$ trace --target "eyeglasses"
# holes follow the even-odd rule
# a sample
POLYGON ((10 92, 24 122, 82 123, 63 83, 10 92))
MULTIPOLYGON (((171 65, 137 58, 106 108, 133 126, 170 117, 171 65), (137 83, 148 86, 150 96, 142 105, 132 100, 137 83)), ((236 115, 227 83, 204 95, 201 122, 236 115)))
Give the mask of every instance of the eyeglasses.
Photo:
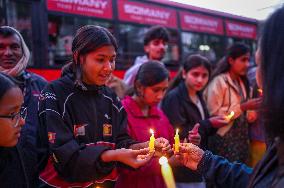
POLYGON ((15 121, 15 123, 13 127, 17 127, 19 123, 21 118, 23 118, 25 120, 27 116, 27 109, 26 107, 22 107, 20 111, 18 113, 11 115, 0 115, 0 118, 7 118, 13 120, 11 121, 15 121))

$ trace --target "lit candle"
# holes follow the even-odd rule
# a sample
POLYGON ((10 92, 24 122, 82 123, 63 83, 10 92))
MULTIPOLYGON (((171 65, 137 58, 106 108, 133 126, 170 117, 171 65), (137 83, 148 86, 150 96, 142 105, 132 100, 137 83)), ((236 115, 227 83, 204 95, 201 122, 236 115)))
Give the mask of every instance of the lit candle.
POLYGON ((261 89, 256 90, 258 91, 260 96, 263 96, 263 90, 261 89))
POLYGON ((226 118, 229 122, 233 117, 235 113, 234 112, 234 111, 231 111, 229 115, 226 116, 226 118))
POLYGON ((174 178, 171 167, 170 166, 168 163, 168 159, 166 157, 162 156, 159 160, 159 162, 161 166, 161 170, 163 178, 165 182, 167 188, 174 188, 176 187, 175 183, 174 178))
POLYGON ((155 141, 154 132, 151 128, 150 131, 151 135, 152 134, 150 138, 149 144, 149 148, 150 152, 153 152, 155 147, 154 146, 155 141))
POLYGON ((178 133, 178 131, 180 130, 176 129, 176 133, 174 137, 175 145, 174 151, 177 152, 179 152, 180 139, 178 133))

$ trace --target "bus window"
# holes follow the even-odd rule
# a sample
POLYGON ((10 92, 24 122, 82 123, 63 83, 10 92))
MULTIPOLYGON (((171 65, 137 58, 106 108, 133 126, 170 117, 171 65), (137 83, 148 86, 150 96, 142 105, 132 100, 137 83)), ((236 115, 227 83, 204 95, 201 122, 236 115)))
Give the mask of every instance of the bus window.
POLYGON ((112 24, 104 21, 101 22, 94 18, 93 19, 89 18, 78 17, 72 16, 60 16, 49 14, 48 17, 48 38, 49 42, 48 49, 48 65, 53 67, 57 67, 59 68, 70 61, 72 57, 72 43, 76 30, 85 25, 99 25, 108 28, 112 33, 112 24))

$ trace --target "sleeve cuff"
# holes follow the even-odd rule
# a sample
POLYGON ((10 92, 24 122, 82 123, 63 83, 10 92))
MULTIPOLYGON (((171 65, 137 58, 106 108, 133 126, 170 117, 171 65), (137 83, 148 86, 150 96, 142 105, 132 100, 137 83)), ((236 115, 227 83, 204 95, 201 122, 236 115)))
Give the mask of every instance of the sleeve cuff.
POLYGON ((209 170, 210 166, 209 164, 211 159, 212 159, 213 153, 207 150, 206 150, 203 155, 197 167, 197 172, 202 175, 203 175, 209 170))

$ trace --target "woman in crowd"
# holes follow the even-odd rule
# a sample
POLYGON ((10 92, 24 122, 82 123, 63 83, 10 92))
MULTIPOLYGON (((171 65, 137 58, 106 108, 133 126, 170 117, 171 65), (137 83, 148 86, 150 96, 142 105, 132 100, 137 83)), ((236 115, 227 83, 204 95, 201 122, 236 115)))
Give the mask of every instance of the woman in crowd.
MULTIPOLYGON (((207 85, 211 72, 211 67, 208 59, 200 55, 190 55, 185 59, 182 69, 174 79, 165 97, 162 102, 162 109, 169 119, 172 125, 180 130, 180 136, 182 140, 187 139, 189 132, 193 129, 194 125, 199 124, 200 125, 199 132, 201 136, 201 140, 200 147, 204 149, 207 148, 207 143, 208 137, 216 132, 215 128, 218 128, 227 124, 229 122, 222 116, 218 116, 209 118, 208 109, 207 111, 206 105, 202 97, 202 89, 207 85)), ((176 167, 174 170, 174 174, 177 182, 177 186, 180 187, 192 185, 194 187, 205 187, 205 183, 202 181, 202 177, 198 174, 183 167, 176 167)))
MULTIPOLYGON (((148 142, 142 143, 138 143, 129 137, 126 131, 126 113, 118 98, 112 90, 104 86, 115 67, 115 60, 117 52, 117 46, 116 41, 112 34, 104 28, 97 26, 90 25, 82 27, 78 30, 72 44, 73 60, 65 69, 63 76, 59 79, 49 84, 43 91, 40 98, 39 108, 40 128, 40 148, 42 153, 40 157, 43 168, 48 158, 47 165, 41 173, 40 179, 50 185, 64 187, 73 186, 86 187, 91 185, 105 187, 113 187, 113 181, 116 179, 115 162, 121 162, 134 168, 138 168, 148 162, 151 155, 145 156, 148 152, 148 149, 141 149, 148 147, 148 142), (118 149, 120 148, 132 148, 130 149, 118 149)), ((160 138, 155 143, 155 147, 158 149, 170 150, 170 146, 167 140, 160 138)))
POLYGON ((26 112, 25 109, 21 109, 23 102, 23 96, 20 88, 14 83, 10 77, 0 72, 0 186, 4 188, 15 187, 23 188, 27 188, 32 187, 27 176, 26 167, 23 161, 21 150, 19 150, 17 145, 20 135, 21 129, 25 122, 24 120, 26 112))
MULTIPOLYGON (((149 140, 150 134, 149 130, 153 129, 156 137, 162 137, 172 141, 174 136, 173 128, 164 114, 157 106, 163 97, 168 86, 169 78, 169 74, 166 68, 161 63, 153 61, 150 61, 140 66, 134 82, 134 96, 127 96, 122 102, 128 116, 128 133, 136 140, 143 142, 149 140)), ((116 188, 145 188, 143 187, 152 188, 165 188, 165 184, 161 174, 160 165, 158 161, 161 155, 171 156, 174 153, 161 153, 161 151, 157 151, 159 154, 154 157, 148 164, 135 171, 126 170, 126 169, 120 171, 116 186, 116 188)))
POLYGON ((218 129, 214 137, 210 138, 209 143, 209 148, 214 153, 226 157, 228 160, 233 161, 248 162, 249 147, 248 126, 245 111, 254 107, 259 101, 258 99, 248 101, 250 90, 248 81, 246 74, 249 66, 250 50, 245 44, 239 43, 234 43, 228 50, 227 54, 219 63, 213 74, 212 79, 205 91, 204 95, 209 112, 210 115, 227 115, 234 111, 234 114, 228 126, 225 126, 218 129))
POLYGON ((283 112, 284 98, 284 76, 283 72, 284 64, 284 56, 283 52, 284 46, 284 6, 272 14, 265 23, 261 38, 260 45, 257 52, 260 58, 256 63, 258 64, 256 77, 260 86, 263 90, 263 102, 261 112, 261 117, 263 121, 267 138, 267 150, 262 159, 253 170, 245 165, 238 163, 232 163, 221 157, 214 155, 210 151, 205 151, 191 144, 182 144, 181 149, 181 153, 185 153, 181 157, 183 164, 192 170, 196 170, 204 176, 209 181, 215 182, 218 187, 227 187, 236 188, 240 187, 257 188, 269 187, 274 188, 282 188, 284 185, 284 160, 283 162, 284 156, 284 128, 283 124, 284 120, 283 112))

